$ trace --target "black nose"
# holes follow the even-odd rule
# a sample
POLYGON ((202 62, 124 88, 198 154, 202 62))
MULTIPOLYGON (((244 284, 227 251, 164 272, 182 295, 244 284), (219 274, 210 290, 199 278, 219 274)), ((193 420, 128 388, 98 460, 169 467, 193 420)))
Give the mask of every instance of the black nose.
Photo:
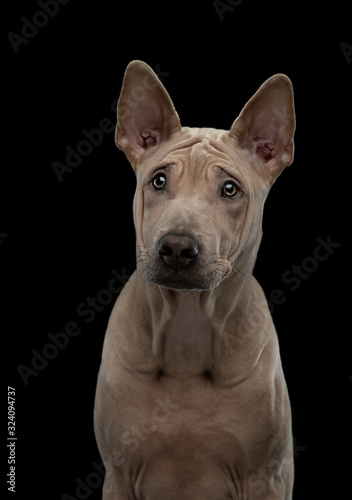
POLYGON ((166 264, 176 269, 187 266, 197 258, 199 253, 199 245, 192 237, 184 236, 180 236, 169 234, 161 238, 158 245, 158 251, 161 258, 166 264))

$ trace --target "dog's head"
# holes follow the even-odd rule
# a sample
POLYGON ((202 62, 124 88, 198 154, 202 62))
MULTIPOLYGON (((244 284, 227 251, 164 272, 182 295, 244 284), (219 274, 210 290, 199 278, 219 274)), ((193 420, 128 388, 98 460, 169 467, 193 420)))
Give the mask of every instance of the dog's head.
POLYGON ((118 121, 116 129, 116 145, 125 152, 137 175, 137 188, 134 203, 134 213, 137 238, 137 265, 150 282, 169 288, 192 290, 209 290, 215 287, 227 276, 235 271, 243 272, 243 256, 251 252, 256 254, 261 236, 261 221, 264 201, 272 184, 285 167, 293 162, 295 120, 292 85, 287 76, 278 74, 266 81, 249 101, 228 131, 208 128, 193 128, 183 127, 167 92, 152 69, 142 61, 133 61, 127 67, 118 104, 118 121))

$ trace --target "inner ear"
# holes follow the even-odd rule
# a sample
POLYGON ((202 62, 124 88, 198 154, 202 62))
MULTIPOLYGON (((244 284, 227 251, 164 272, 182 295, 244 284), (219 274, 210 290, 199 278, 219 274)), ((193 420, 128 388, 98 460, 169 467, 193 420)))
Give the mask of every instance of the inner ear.
POLYGON ((143 139, 143 149, 147 149, 150 146, 155 146, 159 145, 160 141, 160 129, 150 130, 147 129, 143 131, 142 130, 141 135, 143 139))
POLYGON ((134 126, 136 130, 139 135, 139 144, 144 150, 149 146, 154 146, 159 145, 160 141, 160 137, 162 132, 163 121, 160 115, 160 111, 155 103, 149 103, 149 106, 140 106, 136 111, 134 117, 134 126))
POLYGON ((265 127, 260 129, 252 131, 253 143, 255 150, 255 155, 261 157, 266 162, 275 157, 276 153, 275 149, 275 145, 277 142, 277 134, 275 134, 271 131, 265 127))
POLYGON ((253 145, 253 155, 256 157, 262 158, 270 170, 273 167, 275 162, 270 160, 274 160, 283 155, 282 147, 285 141, 286 132, 285 127, 286 124, 279 119, 277 115, 285 116, 277 107, 275 112, 275 107, 273 112, 272 110, 266 112, 265 116, 255 122, 250 131, 250 135, 253 145))

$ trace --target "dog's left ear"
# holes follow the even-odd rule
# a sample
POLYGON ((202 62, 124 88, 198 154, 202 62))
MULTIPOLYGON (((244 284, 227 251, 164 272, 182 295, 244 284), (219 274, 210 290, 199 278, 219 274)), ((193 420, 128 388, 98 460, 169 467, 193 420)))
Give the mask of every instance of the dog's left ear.
POLYGON ((267 80, 247 103, 233 124, 229 132, 229 137, 236 137, 241 147, 246 149, 265 166, 272 183, 284 168, 293 162, 294 144, 293 140, 295 128, 295 119, 293 89, 290 79, 286 75, 278 74, 267 80))
POLYGON ((179 117, 167 92, 154 71, 144 62, 135 60, 128 65, 125 72, 122 88, 117 107, 118 122, 116 127, 115 140, 117 147, 123 150, 133 167, 135 168, 139 157, 149 149, 157 146, 181 128, 179 117))

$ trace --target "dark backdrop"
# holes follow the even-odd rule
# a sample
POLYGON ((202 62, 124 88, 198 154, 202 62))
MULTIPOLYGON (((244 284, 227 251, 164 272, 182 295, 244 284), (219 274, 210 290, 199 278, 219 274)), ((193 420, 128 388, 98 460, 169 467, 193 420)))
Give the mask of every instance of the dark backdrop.
POLYGON ((9 493, 9 498, 63 499, 82 498, 99 499, 102 469, 92 426, 95 387, 105 329, 115 296, 106 291, 114 275, 116 287, 122 285, 135 268, 135 237, 132 216, 132 202, 135 184, 134 174, 123 154, 113 145, 114 110, 125 67, 133 59, 143 59, 160 75, 175 104, 184 125, 228 128, 257 87, 277 71, 290 76, 295 90, 297 121, 295 160, 274 185, 265 207, 264 234, 255 273, 267 294, 279 336, 284 369, 292 402, 296 471, 295 499, 345 498, 351 484, 347 470, 351 444, 351 406, 350 321, 348 246, 350 239, 351 104, 352 44, 349 7, 346 2, 291 4, 281 2, 246 0, 175 2, 89 2, 81 0, 12 1, 3 34, 6 68, 3 72, 3 160, 1 171, 0 251, 3 316, 7 321, 2 333, 5 344, 3 358, 6 369, 3 399, 8 385, 16 389, 16 494, 9 493), (59 177, 52 166, 69 162, 69 168, 59 177), (85 136, 98 127, 103 132, 91 134, 91 145, 85 136))

